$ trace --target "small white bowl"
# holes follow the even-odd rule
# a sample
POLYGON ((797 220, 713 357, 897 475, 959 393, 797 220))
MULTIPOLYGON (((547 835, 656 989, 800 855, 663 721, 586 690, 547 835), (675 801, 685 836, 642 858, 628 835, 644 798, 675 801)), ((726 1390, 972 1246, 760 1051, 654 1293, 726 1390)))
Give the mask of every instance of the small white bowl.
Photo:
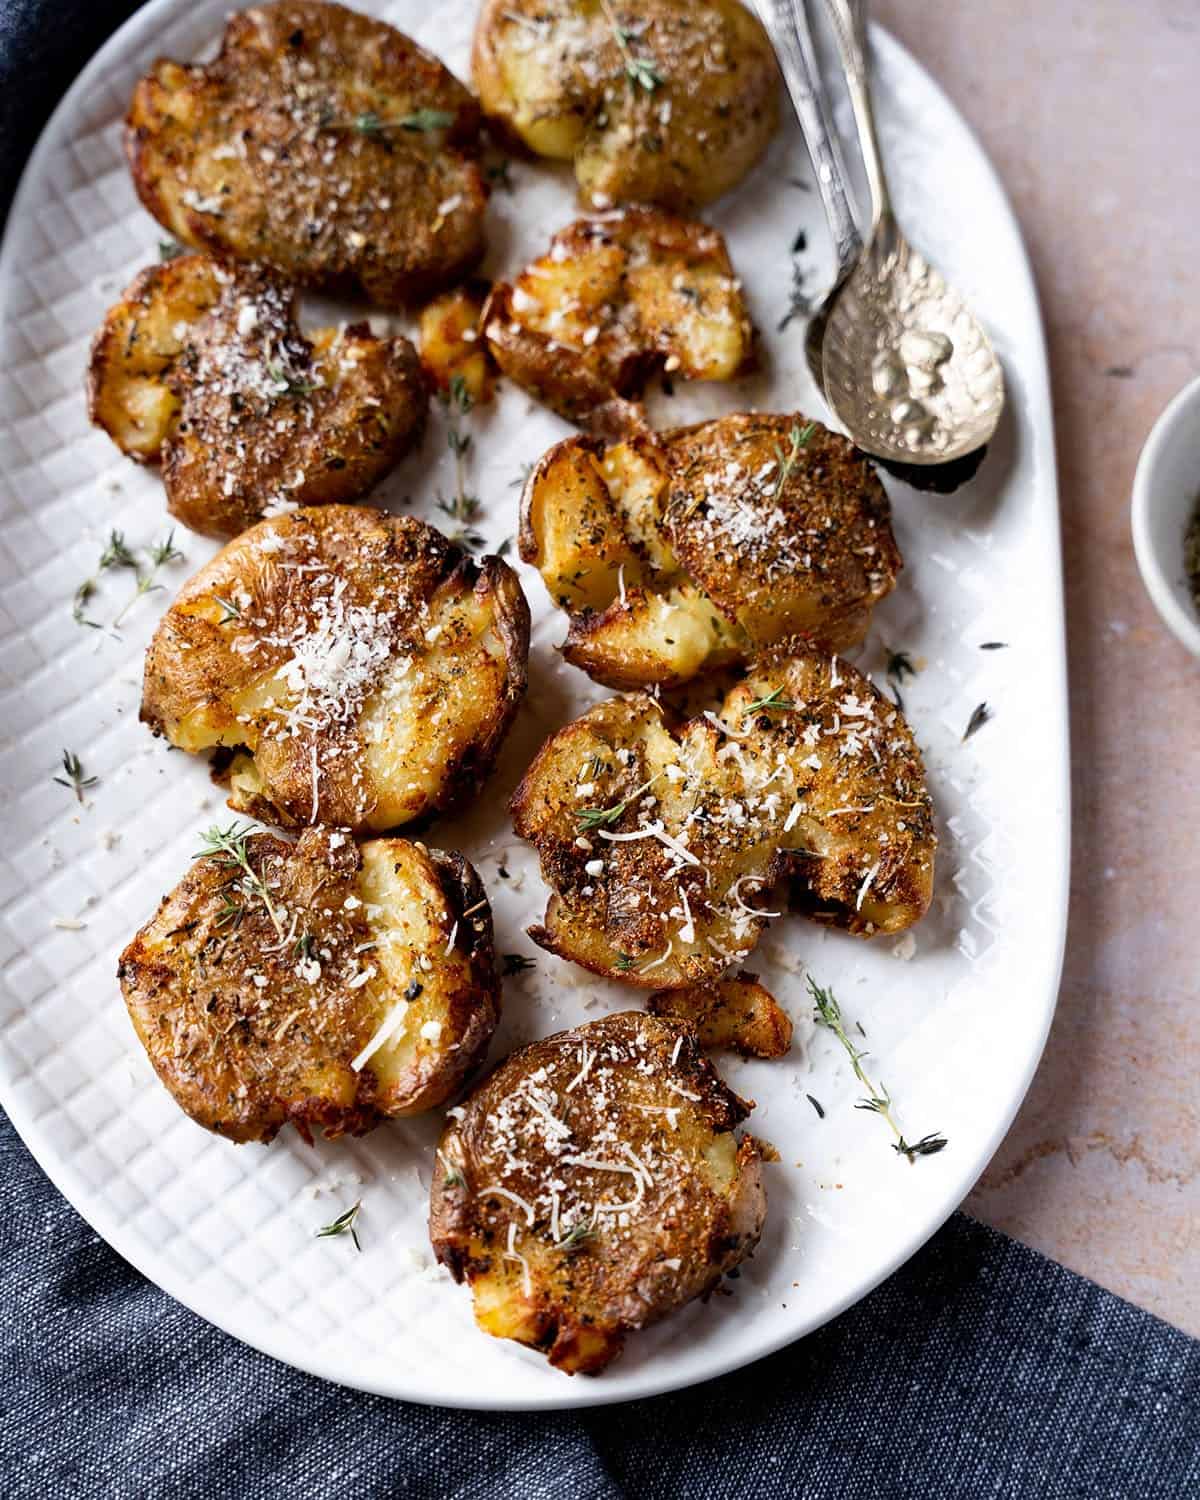
POLYGON ((1192 654, 1200 657, 1200 617, 1192 598, 1184 564, 1184 538, 1200 495, 1200 378, 1195 379, 1176 396, 1155 423, 1140 456, 1133 484, 1132 527, 1135 554, 1142 579, 1151 599, 1168 628, 1192 654))

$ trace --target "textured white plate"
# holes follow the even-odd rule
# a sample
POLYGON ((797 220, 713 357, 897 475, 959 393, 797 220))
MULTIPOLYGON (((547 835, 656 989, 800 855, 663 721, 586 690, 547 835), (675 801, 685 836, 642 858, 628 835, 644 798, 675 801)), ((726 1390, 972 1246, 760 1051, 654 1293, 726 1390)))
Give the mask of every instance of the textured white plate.
MULTIPOLYGON (((759 1101, 752 1123, 782 1154, 769 1172, 770 1216, 762 1246, 733 1289, 638 1338, 605 1377, 567 1379, 534 1355, 475 1333, 467 1294, 429 1266, 424 1212, 436 1118, 382 1129, 360 1142, 233 1147, 181 1116, 140 1055, 114 979, 116 953, 186 866, 200 828, 226 817, 200 765, 154 741, 137 723, 141 652, 168 593, 140 599, 118 636, 75 626, 70 601, 114 525, 138 546, 166 533, 160 483, 128 463, 86 422, 81 381, 88 339, 110 300, 155 250, 161 232, 137 204, 120 155, 120 120, 136 76, 155 55, 197 56, 219 33, 226 1, 155 0, 109 41, 56 112, 24 176, 0 261, 0 603, 3 637, 2 758, 7 807, 0 889, 5 996, 0 1011, 0 1091, 14 1122, 53 1180, 109 1243, 174 1296, 239 1338, 324 1378, 417 1401, 494 1408, 575 1406, 664 1392, 738 1366, 803 1335, 855 1301, 909 1256, 961 1201, 998 1144, 1030 1081, 1053 1010, 1065 922, 1068 827, 1064 659, 1053 439, 1041 325, 1020 235, 986 158, 939 91, 894 41, 877 36, 881 113, 900 211, 915 238, 963 289, 991 331, 1009 377, 1010 411, 979 480, 959 496, 933 500, 892 485, 905 573, 858 659, 880 681, 884 642, 923 664, 903 691, 926 757, 942 834, 934 908, 908 943, 862 943, 792 919, 776 924, 753 961, 798 1021, 796 1049, 784 1063, 730 1063, 734 1087, 759 1101), (950 1148, 911 1167, 893 1153, 883 1121, 852 1108, 859 1091, 831 1035, 811 1032, 802 973, 834 985, 912 1135, 944 1130, 950 1148), (312 1232, 360 1196, 363 1253, 312 1232), (52 779, 65 746, 99 779, 82 806, 52 779), (995 717, 966 745, 962 728, 983 699, 995 717)), ((756 175, 716 211, 767 341, 767 373, 736 387, 682 392, 664 406, 677 420, 747 406, 820 411, 802 363, 802 325, 776 332, 790 286, 789 246, 802 226, 814 251, 802 258, 820 286, 827 256, 816 195, 788 183, 809 173, 801 141, 789 127, 756 175)), ((437 826, 436 841, 467 851, 494 900, 500 951, 535 953, 522 931, 545 899, 534 864, 510 833, 504 801, 539 740, 599 693, 553 652, 564 631, 534 573, 522 570, 535 618, 530 696, 496 774, 471 814, 437 826)), ((514 533, 518 472, 567 429, 512 388, 494 410, 474 416, 475 472, 492 546, 514 533)), ((506 984, 506 1017, 492 1052, 637 1000, 541 954, 534 971, 506 984)), ((490 270, 515 269, 573 214, 566 174, 518 164, 515 195, 495 199, 490 270)), ((364 5, 410 31, 466 77, 473 3, 364 5)), ((386 484, 383 498, 437 521, 436 493, 451 483, 443 433, 435 422, 426 447, 386 484)), ((106 572, 92 614, 109 621, 130 590, 130 575, 106 572)), ((164 580, 172 588, 213 549, 183 534, 187 560, 164 580)))

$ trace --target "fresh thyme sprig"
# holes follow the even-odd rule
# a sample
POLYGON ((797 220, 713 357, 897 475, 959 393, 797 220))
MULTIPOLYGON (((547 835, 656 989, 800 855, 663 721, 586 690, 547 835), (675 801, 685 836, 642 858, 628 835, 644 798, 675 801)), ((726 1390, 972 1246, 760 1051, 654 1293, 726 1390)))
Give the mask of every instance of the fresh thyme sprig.
POLYGON ((982 701, 973 711, 962 737, 962 742, 966 742, 986 724, 992 718, 992 712, 987 703, 982 701))
POLYGON ((509 488, 524 488, 535 466, 531 461, 522 465, 518 476, 509 483, 509 488))
POLYGON ((639 41, 639 34, 621 26, 609 0, 601 0, 601 4, 623 59, 625 75, 632 87, 639 87, 651 94, 664 84, 664 79, 654 58, 633 53, 631 43, 639 41))
POLYGON ((506 977, 522 973, 536 968, 536 961, 524 955, 512 953, 502 955, 502 976, 506 977))
POLYGON ((774 446, 779 472, 773 496, 773 500, 778 500, 797 463, 800 454, 810 441, 815 431, 815 423, 810 422, 802 429, 793 424, 789 434, 790 449, 786 455, 778 444, 774 446))
POLYGON ((606 808, 582 808, 577 815, 578 824, 580 831, 589 831, 616 823, 630 804, 658 781, 665 772, 659 772, 632 792, 623 800, 606 808))
MULTIPOLYGON (((907 1142, 894 1117, 892 1099, 882 1080, 877 1088, 862 1066, 862 1059, 868 1055, 866 1049, 859 1049, 849 1036, 840 1007, 831 989, 823 989, 808 975, 807 983, 814 1002, 814 1021, 832 1031, 848 1055, 855 1076, 867 1091, 867 1095, 855 1104, 854 1108, 879 1114, 897 1138, 892 1149, 913 1164, 918 1156, 937 1154, 949 1144, 945 1137, 937 1133, 928 1135, 913 1143, 907 1142)), ((859 1025, 860 1034, 865 1035, 859 1025)))
POLYGON ((149 548, 150 570, 143 572, 133 560, 137 580, 134 594, 124 605, 113 620, 113 629, 117 628, 130 608, 147 593, 159 590, 164 586, 154 581, 159 569, 167 564, 184 560, 184 554, 173 545, 174 533, 172 529, 163 541, 154 544, 149 548))
POLYGON ((356 1229, 356 1221, 361 1208, 361 1200, 357 1200, 353 1206, 345 1211, 328 1224, 318 1229, 315 1233, 316 1238, 333 1237, 349 1234, 357 1251, 361 1253, 361 1248, 356 1229))
POLYGON ((579 1253, 596 1235, 596 1229, 581 1221, 572 1225, 563 1237, 557 1243, 556 1248, 564 1254, 569 1256, 579 1253))
POLYGON ((367 111, 356 116, 352 122, 352 128, 356 133, 370 137, 379 136, 389 130, 397 129, 414 133, 427 133, 447 129, 454 124, 455 115, 451 112, 429 108, 421 108, 409 114, 393 119, 384 118, 374 111, 367 111))
POLYGON ((224 624, 242 617, 242 610, 238 605, 217 593, 213 592, 210 596, 221 608, 223 612, 218 624, 224 624))
POLYGON ((266 884, 250 862, 249 853, 249 841, 257 832, 251 825, 234 823, 224 830, 214 825, 202 835, 203 848, 192 858, 211 857, 222 867, 241 870, 241 875, 237 882, 244 894, 257 898, 262 904, 280 939, 284 936, 282 921, 266 884))
POLYGON ((314 383, 287 370, 278 363, 267 364, 267 372, 277 389, 277 394, 295 397, 302 397, 312 394, 317 388, 314 383))
POLYGON ((78 756, 69 750, 63 750, 62 755, 62 766, 66 776, 53 776, 54 782, 73 791, 78 801, 82 804, 84 800, 83 792, 98 784, 98 777, 85 775, 82 764, 78 756))
POLYGON ((457 530, 450 534, 450 540, 471 550, 475 550, 484 545, 484 537, 471 525, 481 509, 479 499, 470 493, 467 486, 466 457, 472 446, 471 434, 463 432, 461 422, 473 410, 474 400, 463 376, 456 373, 451 379, 448 390, 439 396, 446 414, 447 426, 447 444, 455 459, 456 493, 450 501, 438 500, 439 509, 451 519, 459 523, 457 530))
POLYGON ((808 316, 812 309, 812 302, 805 287, 806 273, 801 266, 798 259, 793 256, 788 305, 784 314, 777 325, 777 332, 782 332, 796 319, 808 316))
POLYGON ((777 688, 767 695, 756 700, 745 708, 742 713, 742 720, 760 712, 782 712, 795 711, 797 705, 791 700, 783 697, 783 688, 777 688))

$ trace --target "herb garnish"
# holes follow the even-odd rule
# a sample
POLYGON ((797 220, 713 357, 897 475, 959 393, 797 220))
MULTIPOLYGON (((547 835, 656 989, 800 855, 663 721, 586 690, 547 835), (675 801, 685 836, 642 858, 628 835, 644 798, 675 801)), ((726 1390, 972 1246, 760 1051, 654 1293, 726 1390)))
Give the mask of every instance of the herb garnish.
POLYGON ((153 544, 149 550, 151 565, 149 571, 143 573, 133 558, 132 562, 122 559, 121 565, 135 567, 137 580, 134 594, 121 609, 113 620, 114 630, 128 611, 142 596, 150 592, 161 590, 163 586, 154 581, 157 571, 166 564, 184 560, 184 554, 175 548, 173 541, 174 533, 173 529, 162 542, 153 544))
POLYGON ((890 648, 885 647, 887 659, 886 676, 892 684, 896 706, 904 713, 904 704, 900 689, 900 685, 906 676, 915 675, 916 670, 912 664, 909 653, 905 651, 894 651, 890 648))
POLYGON ((972 713, 962 737, 964 743, 969 739, 991 719, 992 712, 986 702, 981 702, 972 713))
MULTIPOLYGON (((893 1100, 882 1081, 877 1089, 863 1068, 862 1059, 868 1055, 865 1049, 860 1050, 848 1035, 841 1011, 831 989, 821 989, 809 975, 807 983, 815 1005, 814 1020, 833 1032, 847 1053, 855 1076, 867 1091, 867 1096, 856 1103, 855 1108, 881 1115, 897 1138, 891 1149, 914 1163, 917 1156, 931 1155, 944 1150, 948 1143, 945 1137, 937 1133, 925 1136, 913 1143, 907 1142, 892 1113, 893 1100)), ((859 1034, 866 1035, 858 1025, 859 1034)))
MULTIPOLYGON (((222 867, 242 871, 235 883, 244 894, 260 900, 280 939, 284 934, 281 920, 266 884, 249 860, 249 841, 258 832, 251 825, 235 823, 224 829, 214 826, 207 830, 202 837, 203 847, 193 858, 211 857, 222 867)), ((234 903, 227 896, 227 907, 234 903)))
POLYGON ((361 1247, 356 1230, 356 1220, 361 1208, 361 1200, 357 1200, 351 1208, 345 1211, 328 1224, 315 1231, 315 1238, 335 1237, 348 1233, 353 1241, 356 1251, 361 1252, 361 1247))
POLYGON ((606 808, 582 808, 577 816, 578 825, 581 831, 589 831, 617 822, 630 804, 653 785, 665 773, 659 772, 632 792, 623 800, 606 808))
POLYGON ((979 649, 990 651, 1008 648, 1008 642, 992 641, 980 643, 979 649))
POLYGON ((159 240, 158 245, 158 255, 161 263, 168 262, 184 254, 184 246, 172 240, 159 240))
POLYGON ((630 44, 639 41, 641 33, 621 26, 609 0, 601 0, 601 4, 623 59, 625 76, 632 87, 640 87, 650 94, 663 85, 664 79, 654 58, 635 54, 630 44))
POLYGON ((626 972, 633 968, 635 961, 631 955, 618 952, 614 967, 617 972, 626 972))
POLYGON ((572 1225, 555 1247, 567 1255, 573 1255, 582 1250, 589 1241, 595 1238, 596 1233, 595 1229, 581 1221, 572 1225))
POLYGON ((213 591, 210 596, 221 608, 223 612, 218 624, 223 624, 242 617, 242 610, 238 605, 213 591))
POLYGON ((302 397, 312 394, 317 388, 314 383, 286 369, 278 363, 267 364, 267 374, 277 387, 277 394, 293 397, 302 397))
POLYGON ((536 963, 533 959, 521 954, 510 953, 502 955, 502 975, 506 977, 518 974, 536 968, 536 963))
POLYGON ((472 445, 471 434, 462 432, 460 420, 473 410, 474 400, 463 376, 457 373, 451 378, 448 391, 439 396, 447 417, 447 444, 455 459, 456 493, 451 501, 438 500, 439 510, 460 524, 450 535, 450 541, 474 551, 484 545, 484 538, 471 524, 480 511, 480 500, 468 492, 466 481, 466 456, 472 445))
POLYGON ((62 765, 66 776, 56 776, 52 778, 54 782, 73 791, 78 801, 82 804, 84 800, 83 792, 99 783, 97 777, 84 775, 82 764, 78 756, 71 751, 66 750, 62 751, 62 765))
POLYGON ((449 128, 454 123, 455 115, 450 112, 429 108, 421 108, 407 115, 391 120, 383 118, 373 111, 364 112, 354 119, 353 128, 357 133, 368 136, 377 136, 390 129, 399 129, 411 132, 427 133, 449 128))
POLYGON ((786 312, 777 325, 777 332, 783 332, 794 319, 807 316, 812 311, 812 303, 805 288, 806 274, 795 257, 793 257, 788 306, 786 312))
POLYGON ((519 475, 509 483, 509 488, 524 488, 535 466, 533 462, 530 462, 522 465, 519 475))
POLYGON ((825 1110, 819 1101, 812 1094, 806 1094, 806 1098, 814 1108, 819 1119, 825 1119, 825 1110))
POLYGON ((802 449, 807 446, 815 431, 816 424, 810 422, 802 429, 793 424, 789 434, 790 449, 786 456, 778 444, 773 445, 779 468, 779 473, 772 499, 777 502, 794 469, 802 449))
POLYGON ((777 688, 769 694, 754 701, 742 711, 742 720, 760 712, 784 712, 795 711, 797 705, 791 700, 783 697, 783 688, 777 688))

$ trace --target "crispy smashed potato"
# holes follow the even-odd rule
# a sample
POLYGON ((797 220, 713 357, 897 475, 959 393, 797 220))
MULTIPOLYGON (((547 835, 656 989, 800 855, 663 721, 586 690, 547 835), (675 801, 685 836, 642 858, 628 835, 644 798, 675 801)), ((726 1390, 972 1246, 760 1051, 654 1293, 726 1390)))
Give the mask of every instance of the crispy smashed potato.
POLYGON ((675 727, 661 702, 644 694, 602 702, 550 737, 512 798, 514 828, 536 847, 551 895, 543 924, 529 930, 537 944, 594 972, 651 989, 680 989, 713 981, 745 958, 785 903, 816 920, 863 935, 900 932, 922 917, 930 901, 936 840, 921 756, 899 711, 864 677, 840 659, 794 646, 796 653, 765 657, 750 667, 719 708, 675 727))
POLYGON ((185 256, 144 270, 108 314, 93 343, 88 380, 90 415, 130 457, 144 463, 161 463, 170 514, 193 530, 223 540, 236 535, 265 515, 299 505, 346 502, 361 498, 421 439, 428 411, 428 389, 414 348, 406 338, 375 338, 366 323, 317 331, 310 342, 298 329, 294 293, 260 268, 230 273, 204 256, 185 256))
POLYGON ((751 1107, 731 1092, 701 1056, 691 1027, 635 1013, 619 1013, 533 1043, 504 1061, 452 1116, 440 1143, 431 1194, 430 1233, 437 1258, 472 1287, 477 1324, 488 1333, 537 1348, 565 1373, 598 1373, 619 1354, 627 1332, 644 1327, 710 1290, 754 1250, 767 1212, 759 1149, 753 1139, 733 1134, 751 1107))
POLYGON ((486 342, 481 332, 481 318, 488 291, 487 283, 473 280, 433 300, 421 311, 419 322, 419 347, 422 364, 437 390, 442 393, 449 392, 455 380, 460 380, 472 405, 486 404, 494 394, 494 370, 486 342))
POLYGON ((773 52, 760 23, 736 0, 532 0, 485 0, 475 36, 472 73, 490 124, 537 155, 573 162, 583 202, 600 209, 627 202, 654 203, 680 212, 714 200, 739 183, 762 156, 778 122, 778 74, 773 52))
POLYGON ((554 236, 549 253, 528 267, 514 282, 495 285, 482 318, 489 346, 503 373, 569 420, 583 423, 614 401, 640 396, 652 374, 659 370, 686 380, 721 381, 743 374, 753 365, 754 331, 722 237, 716 230, 651 209, 633 208, 599 218, 578 220, 554 236))
POLYGON ((126 150, 138 194, 148 211, 182 243, 224 259, 269 264, 293 283, 339 292, 361 292, 390 309, 457 282, 482 256, 486 187, 477 159, 480 108, 470 94, 437 60, 390 26, 334 4, 310 0, 284 0, 231 15, 219 55, 210 63, 187 65, 160 59, 136 87, 127 120, 126 150))
POLYGON ((701 674, 745 660, 781 640, 798 634, 829 650, 845 650, 864 639, 874 606, 891 591, 901 566, 885 492, 868 461, 849 441, 801 415, 738 414, 662 433, 638 435, 607 447, 595 437, 573 437, 553 447, 531 473, 522 498, 520 557, 538 568, 552 597, 570 618, 564 657, 606 685, 621 688, 676 687, 701 674))
POLYGON ((478 789, 490 769, 526 687, 529 609, 512 570, 496 556, 473 561, 425 523, 360 507, 325 506, 264 520, 231 543, 186 584, 159 624, 146 656, 142 719, 180 748, 193 752, 225 749, 232 807, 289 826, 320 823, 382 832, 444 807, 478 789))
POLYGON ((657 993, 649 998, 647 1007, 651 1014, 676 1018, 694 1025, 703 1048, 727 1048, 747 1057, 774 1059, 785 1055, 790 1047, 793 1029, 791 1020, 755 975, 743 972, 734 977, 724 978, 710 984, 657 993))
POLYGON ((296 843, 238 826, 209 833, 206 850, 122 954, 118 973, 133 1024, 163 1084, 192 1120, 232 1140, 268 1142, 289 1120, 308 1141, 314 1132, 361 1135, 385 1119, 416 1114, 445 1101, 482 1058, 498 1018, 491 914, 479 877, 462 857, 399 839, 377 839, 359 846, 343 831, 307 829, 296 843))

